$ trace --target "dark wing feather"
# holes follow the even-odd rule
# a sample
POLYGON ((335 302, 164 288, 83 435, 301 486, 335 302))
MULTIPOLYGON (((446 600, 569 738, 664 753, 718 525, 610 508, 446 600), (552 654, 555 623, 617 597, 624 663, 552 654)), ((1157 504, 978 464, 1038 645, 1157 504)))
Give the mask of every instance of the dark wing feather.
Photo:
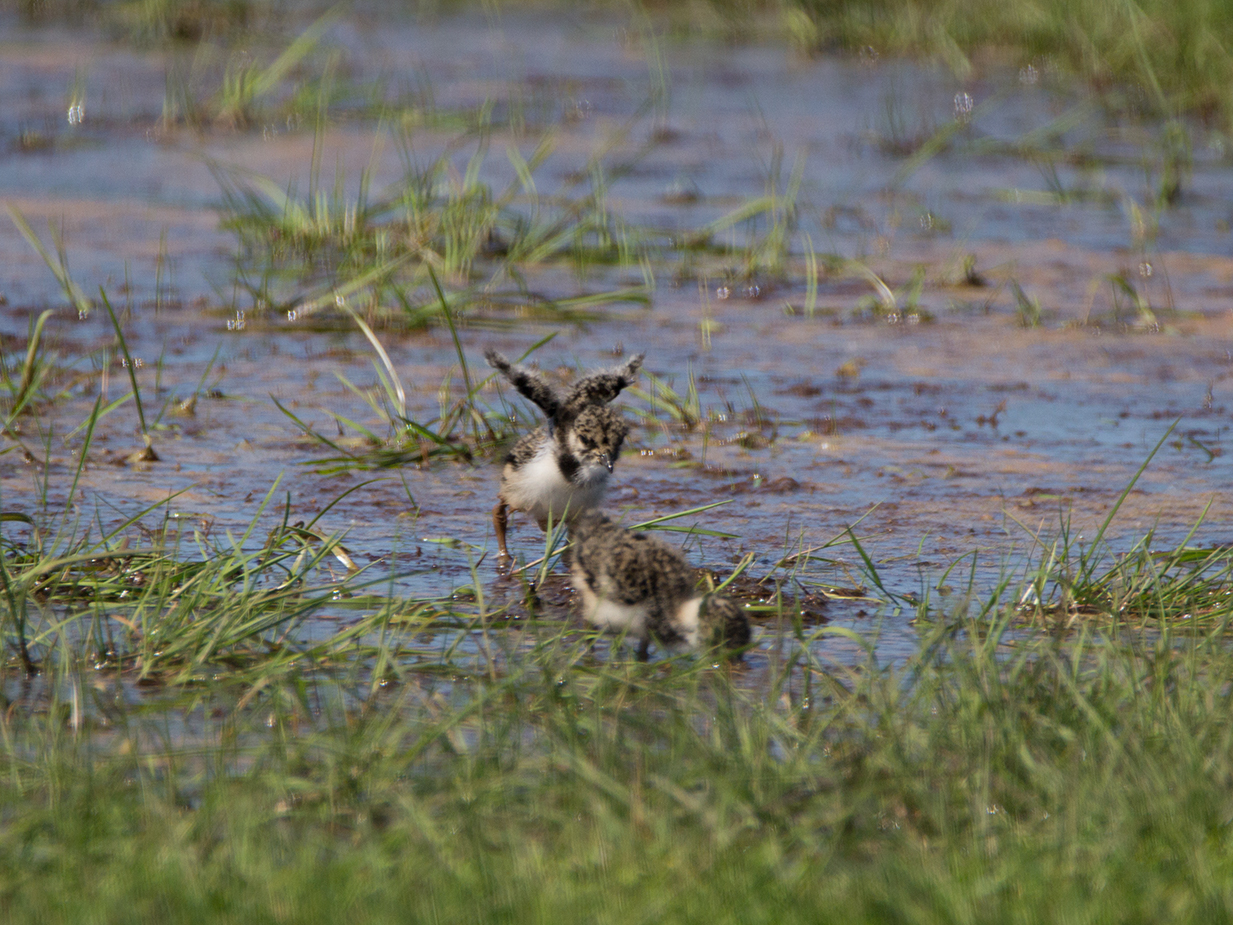
POLYGON ((555 389, 540 373, 520 365, 512 364, 496 350, 487 348, 484 355, 490 366, 502 373, 519 393, 539 407, 551 421, 555 422, 561 409, 562 402, 555 389))
POLYGON ((639 354, 628 359, 626 363, 616 369, 588 375, 574 383, 567 393, 563 403, 565 407, 574 413, 587 405, 606 404, 615 399, 623 389, 633 384, 645 355, 639 354))

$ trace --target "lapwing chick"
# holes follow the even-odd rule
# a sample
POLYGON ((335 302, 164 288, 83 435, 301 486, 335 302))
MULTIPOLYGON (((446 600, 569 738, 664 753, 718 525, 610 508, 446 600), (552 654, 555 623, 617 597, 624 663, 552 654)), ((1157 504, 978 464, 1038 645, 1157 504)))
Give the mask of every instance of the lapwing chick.
POLYGON ((566 390, 557 389, 541 373, 513 363, 491 348, 484 355, 491 366, 501 372, 519 392, 543 411, 548 424, 520 438, 506 456, 493 519, 501 559, 509 559, 506 543, 508 511, 525 511, 535 518, 541 529, 546 529, 550 519, 556 523, 599 505, 628 430, 623 417, 608 404, 625 388, 634 382, 644 354, 633 356, 617 369, 598 372, 581 378, 566 390))
POLYGON ((746 615, 736 601, 717 593, 699 593, 696 588, 695 571, 677 549, 645 533, 634 532, 617 525, 599 511, 581 514, 570 522, 572 578, 581 596, 584 619, 598 627, 624 633, 639 641, 638 657, 646 659, 652 639, 671 651, 704 650, 741 650, 751 641, 751 631, 746 615))

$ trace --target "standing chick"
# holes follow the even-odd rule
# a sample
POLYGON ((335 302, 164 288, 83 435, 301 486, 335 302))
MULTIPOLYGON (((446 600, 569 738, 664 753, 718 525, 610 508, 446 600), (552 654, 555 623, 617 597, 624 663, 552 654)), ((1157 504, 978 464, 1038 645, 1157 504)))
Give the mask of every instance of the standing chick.
POLYGON ((487 349, 484 357, 525 397, 543 410, 549 424, 522 437, 507 454, 492 519, 502 560, 510 557, 505 543, 509 510, 528 511, 545 530, 549 521, 574 516, 599 504, 628 430, 622 416, 608 405, 623 389, 634 382, 644 354, 631 357, 618 369, 591 374, 577 381, 566 391, 559 391, 538 372, 510 362, 494 349, 487 349))
POLYGON ((741 649, 749 643, 752 634, 746 615, 736 602, 718 593, 697 593, 694 572, 679 550, 645 533, 636 533, 616 525, 600 512, 579 514, 570 524, 572 578, 582 597, 584 619, 598 627, 625 632, 639 641, 638 657, 646 659, 651 638, 670 649, 741 649))

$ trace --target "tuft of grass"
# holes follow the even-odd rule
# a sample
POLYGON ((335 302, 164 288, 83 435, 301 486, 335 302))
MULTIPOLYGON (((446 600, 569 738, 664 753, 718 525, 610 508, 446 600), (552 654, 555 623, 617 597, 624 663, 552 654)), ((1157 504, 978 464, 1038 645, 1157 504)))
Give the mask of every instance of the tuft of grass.
MULTIPOLYGON (((512 146, 505 152, 517 178, 503 190, 495 190, 479 178, 487 155, 486 130, 482 130, 463 174, 455 172, 453 148, 424 169, 409 164, 405 177, 381 195, 373 194, 367 171, 361 175, 357 196, 347 197, 343 175, 337 175, 332 194, 314 185, 303 199, 263 177, 214 167, 224 195, 224 226, 237 236, 241 285, 249 290, 255 308, 284 308, 299 321, 346 298, 363 305, 370 321, 415 328, 443 320, 431 274, 451 282, 454 311, 502 313, 507 308, 561 321, 583 320, 590 308, 609 302, 648 302, 645 286, 551 298, 531 291, 522 280, 528 267, 565 266, 584 276, 593 266, 637 264, 646 250, 640 234, 605 208, 598 179, 590 191, 572 197, 569 188, 549 198, 538 194, 532 172, 548 160, 554 145, 548 135, 528 159, 512 146), (297 294, 279 295, 280 287, 297 294)), ((598 155, 592 173, 601 174, 598 155)))
POLYGON ((49 229, 58 255, 53 259, 50 253, 18 209, 8 203, 7 208, 14 224, 25 239, 44 261, 61 286, 70 304, 77 309, 80 318, 87 318, 93 307, 82 291, 73 280, 69 271, 67 250, 61 230, 53 224, 49 229))
MULTIPOLYGON (((357 431, 363 439, 362 446, 349 448, 311 427, 274 398, 275 405, 305 433, 337 454, 312 460, 306 463, 323 470, 336 472, 363 469, 387 469, 410 464, 426 465, 432 460, 447 459, 467 461, 478 455, 489 455, 515 438, 517 418, 506 412, 498 413, 483 408, 478 401, 479 392, 493 379, 493 373, 474 381, 453 317, 452 309, 434 273, 429 272, 440 301, 440 311, 449 326, 465 390, 436 419, 421 423, 409 417, 405 391, 395 365, 371 326, 344 304, 344 308, 378 355, 374 363, 380 387, 364 391, 339 374, 340 380, 388 425, 388 434, 384 436, 333 411, 326 411, 341 428, 345 426, 357 431)), ((440 385, 442 394, 450 394, 448 379, 440 385)), ((531 349, 536 349, 551 338, 551 334, 531 349)))
POLYGON ((1039 300, 1028 296, 1016 279, 1011 279, 1009 283, 1015 303, 1016 316, 1020 326, 1024 328, 1040 328, 1044 317, 1044 311, 1041 306, 1039 300))
POLYGON ((626 391, 632 396, 649 406, 645 409, 635 407, 634 412, 648 421, 657 420, 662 414, 675 426, 686 431, 693 431, 701 424, 704 418, 695 375, 692 369, 687 369, 687 386, 684 394, 680 393, 667 381, 646 370, 642 374, 649 387, 632 386, 626 391))
POLYGON ((1055 541, 1041 544, 1041 554, 1034 569, 1030 569, 1018 602, 1018 612, 1028 619, 1054 625, 1070 626, 1090 622, 1137 626, 1150 624, 1170 626, 1173 631, 1209 632, 1224 627, 1233 611, 1229 598, 1233 580, 1233 552, 1226 546, 1204 548, 1191 544, 1202 524, 1202 518, 1174 549, 1161 551, 1154 548, 1154 534, 1150 532, 1110 563, 1110 552, 1103 540, 1125 500, 1160 449, 1168 443, 1179 423, 1170 425, 1112 506, 1086 546, 1073 537, 1069 522, 1063 521, 1055 541))
POLYGON ((44 331, 46 323, 55 313, 50 309, 41 313, 36 320, 32 317, 25 356, 15 382, 9 362, 0 362, 0 379, 11 397, 6 412, 5 421, 0 432, 11 433, 11 426, 18 417, 30 409, 41 387, 54 372, 54 359, 45 348, 44 331))
POLYGON ((235 667, 264 662, 272 652, 284 648, 289 634, 336 598, 341 585, 335 581, 314 588, 309 579, 334 558, 345 565, 348 577, 356 571, 336 536, 323 536, 302 525, 282 523, 258 547, 248 543, 275 492, 273 488, 245 533, 213 542, 199 528, 187 534, 173 518, 154 530, 132 531, 141 520, 173 501, 175 495, 95 537, 68 520, 67 512, 58 529, 41 529, 28 516, 18 521, 32 527, 24 541, 14 536, 11 527, 0 540, 4 562, 1 570, 6 644, 20 654, 23 667, 31 673, 65 656, 66 647, 89 659, 96 668, 136 673, 134 678, 189 679, 219 663, 235 667))
POLYGON ((288 75, 317 48, 324 34, 338 17, 337 11, 329 11, 310 25, 267 65, 255 64, 248 55, 238 55, 228 62, 220 87, 210 105, 216 122, 235 128, 245 128, 253 123, 263 102, 281 88, 288 75))

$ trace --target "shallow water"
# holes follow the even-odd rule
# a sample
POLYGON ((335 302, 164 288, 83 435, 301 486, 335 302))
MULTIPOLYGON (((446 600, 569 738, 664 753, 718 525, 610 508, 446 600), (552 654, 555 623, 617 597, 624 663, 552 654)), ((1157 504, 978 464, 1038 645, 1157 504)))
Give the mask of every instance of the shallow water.
MULTIPOLYGON (((695 376, 705 422, 685 432, 632 396, 623 401, 637 425, 608 501, 635 520, 722 500, 728 504, 693 520, 738 538, 691 537, 690 556, 720 574, 752 551, 751 575, 781 581, 784 555, 842 538, 851 524, 891 592, 925 594, 954 562, 975 553, 978 591, 1022 570, 1067 520, 1073 536, 1091 536, 1172 422, 1178 427, 1126 500, 1107 536, 1120 549, 1154 529, 1161 546, 1180 540, 1208 509, 1195 543, 1229 543, 1229 460, 1223 453, 1233 356, 1233 173, 1222 147, 1195 128, 1192 172, 1175 207, 1152 212, 1163 147, 1161 127, 1119 121, 1052 74, 991 73, 969 84, 911 65, 860 58, 799 59, 781 49, 657 41, 614 24, 504 15, 417 23, 349 16, 329 34, 354 85, 374 80, 439 112, 493 101, 496 120, 482 176, 499 188, 515 176, 502 151, 509 142, 529 153, 544 125, 556 132, 556 151, 535 178, 542 194, 569 183, 600 145, 641 157, 608 193, 613 212, 672 232, 700 227, 800 171, 795 252, 787 277, 729 278, 707 263, 691 278, 673 257, 653 269, 656 283, 650 308, 616 306, 583 327, 525 321, 514 328, 463 327, 461 340, 474 372, 487 345, 516 355, 551 331, 558 336, 536 355, 544 367, 590 368, 645 349, 647 370, 682 391, 695 376), (805 312, 804 240, 819 252, 867 262, 894 293, 894 305, 859 273, 822 271, 813 318, 805 312), (932 159, 904 154, 964 113, 970 96, 971 116, 932 159), (1154 324, 1114 298, 1113 274, 1131 282, 1155 312, 1154 324), (1011 280, 1043 309, 1040 327, 1021 327, 1011 280), (982 285, 969 285, 961 268, 971 254, 982 285)), ((357 561, 390 570, 394 594, 437 598, 470 583, 473 563, 496 598, 516 592, 493 572, 491 519, 498 463, 442 463, 390 473, 325 475, 304 464, 327 453, 273 405, 273 397, 325 434, 338 432, 328 412, 382 427, 338 376, 366 388, 376 384, 371 348, 357 331, 325 331, 254 309, 234 287, 234 237, 219 228, 218 163, 308 188, 314 131, 285 118, 246 130, 167 128, 161 123, 171 55, 114 47, 93 37, 5 21, 0 67, 0 197, 21 211, 47 242, 49 220, 61 227, 72 276, 88 295, 102 287, 123 315, 149 418, 166 408, 153 440, 161 461, 142 467, 124 461, 140 444, 132 402, 103 419, 75 505, 84 518, 111 523, 180 492, 167 506, 215 534, 243 529, 278 479, 266 519, 309 519, 354 484, 381 476, 335 505, 319 526, 342 531, 357 561), (193 417, 173 416, 172 403, 193 393, 217 353, 193 417), (82 98, 84 118, 71 126, 65 112, 82 98)), ((76 460, 62 436, 84 419, 99 392, 112 399, 129 390, 106 312, 79 319, 39 255, 9 225, 0 231, 5 359, 20 364, 31 317, 57 306, 49 328, 71 392, 22 432, 50 468, 0 454, 3 508, 31 511, 45 486, 48 511, 63 511, 76 460)), ((402 177, 408 156, 374 120, 343 109, 318 141, 325 176, 339 170, 353 196, 365 168, 377 190, 402 177)), ((409 414, 420 421, 439 414, 441 382, 461 383, 449 332, 381 335, 409 390, 409 414)), ((822 610, 833 623, 881 633, 881 654, 901 658, 916 645, 908 614, 864 602, 827 602, 822 610)), ((809 584, 867 584, 857 552, 840 542, 799 576, 809 584)), ((415 158, 433 159, 458 132, 440 126, 411 133, 415 158)), ((569 271, 531 273, 530 288, 565 295, 578 283, 569 271)), ((525 518, 514 523, 515 550, 529 560, 542 552, 542 536, 525 518)), ((642 280, 639 270, 590 270, 590 291, 642 280)), ((727 233, 738 248, 766 228, 727 233)), ((848 658, 842 644, 828 639, 827 657, 848 658)), ((482 397, 499 409, 495 386, 482 397)))

